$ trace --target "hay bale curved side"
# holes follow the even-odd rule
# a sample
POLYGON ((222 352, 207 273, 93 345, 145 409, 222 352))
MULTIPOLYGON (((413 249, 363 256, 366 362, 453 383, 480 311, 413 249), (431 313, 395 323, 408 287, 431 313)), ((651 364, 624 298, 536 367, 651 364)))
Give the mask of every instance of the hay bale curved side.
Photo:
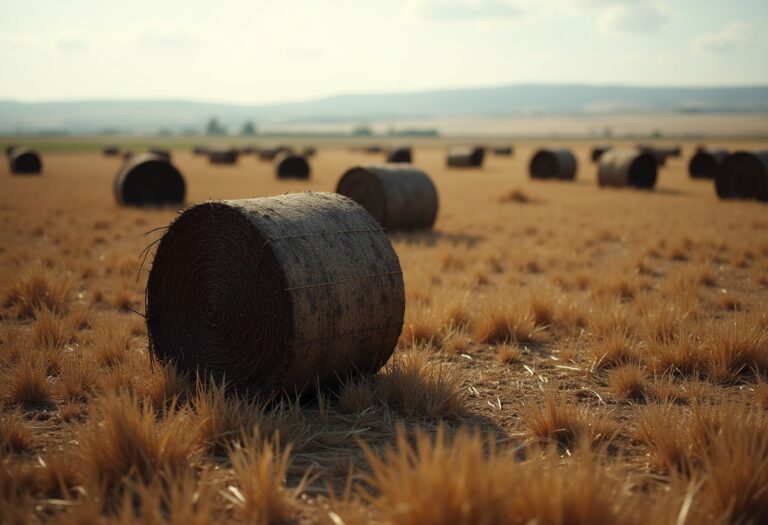
POLYGON ((300 193, 267 198, 213 202, 192 206, 173 221, 160 241, 148 279, 146 298, 146 316, 151 353, 162 361, 172 360, 182 371, 199 371, 230 382, 241 391, 269 393, 283 390, 289 393, 312 388, 316 379, 321 387, 329 386, 354 373, 373 373, 383 366, 395 348, 402 327, 405 303, 402 273, 398 258, 388 239, 368 213, 350 199, 331 193, 300 193))
POLYGON ((276 157, 275 162, 276 176, 280 179, 286 178, 309 179, 311 171, 310 166, 305 157, 288 153, 282 153, 276 157))
POLYGON ((412 149, 407 146, 402 146, 393 148, 388 152, 386 161, 389 163, 404 163, 409 164, 413 162, 413 156, 412 149))
POLYGON ((741 151, 728 155, 719 166, 715 174, 715 187, 718 197, 722 199, 737 199, 768 200, 768 150, 747 152, 741 151))
POLYGON ((535 153, 530 162, 529 169, 531 178, 544 179, 572 180, 575 179, 577 169, 577 162, 575 157, 570 150, 564 149, 540 149, 535 153))
POLYGON ((355 167, 347 171, 338 182, 336 192, 352 199, 368 211, 381 226, 387 229, 427 229, 433 227, 438 211, 438 197, 436 188, 427 174, 417 168, 394 165, 355 167))
POLYGON ((170 150, 158 148, 153 148, 148 149, 148 153, 156 156, 164 158, 167 162, 171 162, 171 154, 170 150))
POLYGON ((728 152, 722 149, 699 148, 691 158, 688 170, 691 178, 700 179, 713 179, 719 166, 727 156, 728 152))
POLYGON ((175 205, 184 203, 186 187, 182 174, 169 162, 162 157, 150 154, 142 154, 133 156, 124 162, 114 179, 114 194, 118 203, 124 205, 175 205))
POLYGON ((602 145, 600 146, 596 146, 592 148, 591 155, 591 161, 597 163, 605 152, 613 148, 611 145, 602 145))
POLYGON ((231 148, 224 149, 216 149, 210 150, 208 154, 209 158, 209 163, 214 164, 236 164, 238 160, 239 154, 238 150, 231 148))
POLYGON ((15 147, 10 151, 9 160, 9 169, 12 174, 25 175, 33 175, 40 174, 42 170, 42 162, 40 156, 34 151, 21 147, 15 147))
POLYGON ((656 183, 658 170, 657 162, 652 155, 634 150, 618 149, 611 149, 603 154, 599 160, 598 173, 598 185, 603 186, 610 186, 623 187, 628 186, 641 189, 653 189, 656 183))
POLYGON ((446 158, 447 166, 450 167, 474 167, 478 168, 482 167, 483 161, 485 156, 485 152, 484 148, 475 146, 476 147, 454 147, 449 150, 446 158))

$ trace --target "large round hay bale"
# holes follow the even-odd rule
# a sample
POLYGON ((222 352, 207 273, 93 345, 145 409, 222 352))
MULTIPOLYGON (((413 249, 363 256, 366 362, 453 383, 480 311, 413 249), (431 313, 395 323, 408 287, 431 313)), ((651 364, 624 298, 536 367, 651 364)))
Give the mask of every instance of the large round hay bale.
POLYGON ((209 151, 209 162, 212 164, 237 164, 239 153, 235 148, 218 148, 209 151))
POLYGON ((599 160, 598 173, 598 185, 603 186, 613 186, 622 187, 627 186, 642 189, 652 189, 656 184, 658 168, 656 161, 652 155, 629 149, 611 149, 603 154, 599 160))
POLYGON ((713 179, 718 167, 727 156, 728 152, 723 149, 698 148, 689 163, 689 174, 691 178, 702 179, 713 179))
POLYGON ((10 152, 9 159, 9 168, 11 173, 28 175, 33 174, 40 174, 42 170, 42 162, 39 155, 34 151, 21 147, 15 147, 10 152))
POLYGON ((737 198, 737 199, 768 200, 768 150, 747 152, 743 151, 728 155, 719 166, 715 174, 715 186, 717 195, 722 199, 737 198))
POLYGON ((309 163, 305 157, 288 153, 281 153, 275 160, 276 178, 285 178, 308 179, 311 171, 309 163))
POLYGON ((105 156, 118 156, 120 152, 118 146, 114 145, 107 145, 109 146, 104 146, 102 150, 102 154, 105 156))
POLYGON ((397 256, 385 234, 368 213, 350 199, 332 193, 300 193, 257 199, 210 202, 190 207, 171 223, 159 243, 149 275, 146 296, 146 319, 152 356, 173 363, 181 370, 226 380, 241 393, 295 392, 333 385, 350 375, 375 373, 393 353, 402 327, 405 303, 402 273, 397 256))
POLYGON ((263 161, 274 161, 276 157, 282 153, 292 153, 292 148, 288 146, 282 145, 277 146, 263 147, 259 149, 259 159, 263 161))
POLYGON ((186 187, 184 179, 180 172, 169 162, 162 157, 150 154, 140 154, 132 157, 125 162, 116 175, 114 182, 114 191, 116 200, 119 204, 140 206, 145 205, 178 205, 184 202, 186 187))
POLYGON ((446 158, 447 166, 450 167, 473 167, 478 168, 482 167, 483 161, 485 156, 485 152, 484 148, 476 146, 472 146, 468 147, 454 147, 449 150, 446 158))
POLYGON ((665 166, 667 158, 670 156, 666 149, 647 145, 638 145, 638 150, 643 153, 647 154, 653 157, 658 167, 662 167, 665 166))
POLYGON ((339 181, 336 192, 351 198, 364 207, 376 220, 385 229, 410 229, 431 228, 435 221, 438 209, 438 197, 436 189, 428 175, 422 171, 413 167, 404 167, 393 165, 354 167, 347 171, 339 181))
POLYGON ((494 146, 491 151, 494 155, 499 156, 513 156, 513 146, 494 146))
POLYGON ((393 148, 389 151, 386 159, 388 163, 407 163, 409 164, 413 162, 413 158, 412 149, 408 146, 402 146, 393 148))
POLYGON ((599 145, 601 146, 596 146, 592 148, 591 155, 591 160, 594 162, 598 162, 604 153, 613 147, 609 145, 599 145))
POLYGON ((575 179, 577 168, 577 161, 573 154, 568 149, 540 149, 534 155, 531 160, 529 167, 529 173, 532 178, 543 179, 548 179, 571 180, 575 179))

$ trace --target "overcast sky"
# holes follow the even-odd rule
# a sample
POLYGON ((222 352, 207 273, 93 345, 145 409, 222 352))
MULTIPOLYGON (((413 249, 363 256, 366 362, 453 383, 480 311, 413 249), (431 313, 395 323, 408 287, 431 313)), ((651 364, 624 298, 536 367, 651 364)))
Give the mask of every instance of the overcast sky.
POLYGON ((184 99, 238 103, 263 103, 312 99, 335 94, 408 91, 539 82, 699 86, 706 85, 768 84, 768 0, 271 0, 188 0, 184 1, 136 0, 125 2, 106 0, 0 0, 0 99, 20 100, 127 99, 184 99))

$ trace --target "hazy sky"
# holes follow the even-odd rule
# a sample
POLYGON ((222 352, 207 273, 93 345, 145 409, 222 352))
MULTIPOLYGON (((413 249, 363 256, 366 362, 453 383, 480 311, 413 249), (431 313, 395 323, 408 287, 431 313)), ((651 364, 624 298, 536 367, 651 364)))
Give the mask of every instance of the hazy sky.
POLYGON ((240 103, 261 103, 309 99, 342 93, 406 91, 537 82, 559 82, 661 85, 707 85, 768 84, 768 0, 313 0, 189 0, 185 1, 133 0, 127 3, 109 0, 0 0, 0 99, 37 100, 174 98, 240 103))

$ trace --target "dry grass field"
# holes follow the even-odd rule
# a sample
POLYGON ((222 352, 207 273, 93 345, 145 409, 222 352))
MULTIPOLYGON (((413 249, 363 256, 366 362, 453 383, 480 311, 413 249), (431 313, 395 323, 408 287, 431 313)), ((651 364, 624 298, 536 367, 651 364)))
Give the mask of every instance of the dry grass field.
MULTIPOLYGON (((560 143, 573 149, 580 163, 576 182, 529 181, 527 168, 535 143, 519 142, 513 157, 488 157, 482 170, 445 169, 444 148, 425 144, 414 149, 415 163, 434 178, 441 205, 434 231, 389 234, 403 266, 407 300, 405 324, 395 356, 377 376, 350 381, 312 399, 252 400, 225 396, 223 387, 150 362, 142 310, 151 249, 142 270, 144 252, 178 211, 119 208, 111 184, 121 161, 95 152, 45 153, 43 176, 14 177, 0 162, 0 523, 289 523, 520 524, 768 523, 768 207, 757 202, 718 202, 711 182, 689 180, 686 163, 697 143, 683 141, 683 158, 668 160, 655 192, 599 189, 587 142, 560 143)), ((215 166, 185 150, 173 151, 174 162, 187 179, 187 202, 272 195, 297 191, 333 191, 340 175, 352 165, 382 162, 382 158, 328 144, 313 159, 311 181, 277 181, 271 164, 245 155, 236 166, 215 166)), ((724 142, 733 149, 761 145, 724 142)))

